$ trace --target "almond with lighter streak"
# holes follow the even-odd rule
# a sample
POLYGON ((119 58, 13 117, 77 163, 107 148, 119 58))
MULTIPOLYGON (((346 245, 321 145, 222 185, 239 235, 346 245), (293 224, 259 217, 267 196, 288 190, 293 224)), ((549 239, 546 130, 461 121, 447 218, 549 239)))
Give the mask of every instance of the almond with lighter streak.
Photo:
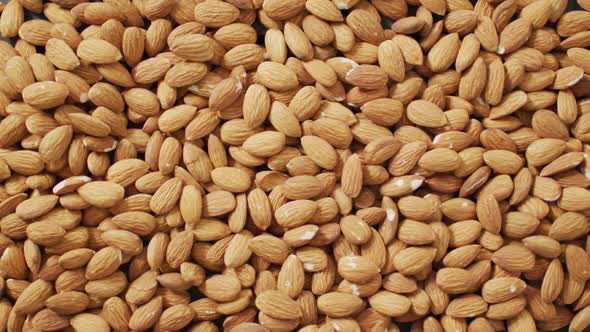
POLYGON ((92 280, 101 279, 110 275, 117 270, 119 266, 122 262, 122 253, 120 249, 113 247, 106 247, 96 252, 89 262, 86 267, 86 271, 85 275, 87 279, 92 280))
POLYGON ((426 62, 430 69, 434 72, 441 72, 449 68, 455 61, 457 57, 459 50, 461 46, 458 34, 452 33, 441 38, 430 50, 427 56, 426 62))
POLYGON ((482 295, 486 302, 493 304, 507 301, 517 297, 524 292, 526 288, 526 284, 521 280, 517 278, 511 277, 503 277, 499 278, 495 278, 488 281, 483 285, 482 291, 482 295))
POLYGON ((170 68, 171 66, 170 62, 166 59, 162 58, 154 58, 142 61, 133 68, 132 73, 134 80, 139 83, 152 83, 157 81, 161 79, 170 68))
POLYGON ((474 62, 472 66, 464 73, 461 79, 459 86, 459 96, 465 99, 465 100, 469 100, 479 96, 482 94, 485 88, 487 75, 487 67, 483 59, 477 58, 474 62))
POLYGON ((143 236, 149 235, 156 227, 156 221, 155 217, 150 214, 142 211, 128 211, 117 215, 112 218, 112 222, 118 227, 122 229, 130 231, 138 235, 143 236))
POLYGON ((158 120, 158 127, 164 132, 172 132, 182 128, 186 126, 193 118, 196 113, 197 109, 196 107, 189 105, 180 105, 167 110, 162 114, 158 120))
POLYGON ((400 150, 401 144, 398 140, 392 137, 385 137, 373 141, 366 146, 361 155, 364 163, 369 164, 378 164, 385 161, 389 159, 394 155, 400 150))
POLYGON ((568 271, 571 275, 579 280, 587 280, 590 275, 590 258, 584 250, 578 246, 574 245, 567 245, 565 252, 565 259, 568 271))
POLYGON ((363 183, 362 168, 361 162, 359 157, 356 153, 348 158, 343 167, 342 180, 342 189, 345 193, 351 197, 357 197, 361 191, 363 183))
POLYGON ((313 240, 318 233, 321 228, 315 225, 302 225, 304 226, 297 227, 286 232, 283 236, 283 240, 289 245, 295 247, 303 246, 313 240))
POLYGON ((303 63, 305 69, 317 82, 326 86, 332 86, 337 83, 337 78, 336 74, 331 67, 324 62, 320 60, 311 60, 303 63))
POLYGON ((565 147, 564 142, 560 140, 556 139, 551 139, 541 139, 533 142, 527 147, 525 155, 528 163, 535 166, 540 166, 548 164, 557 158, 563 151, 565 147))
POLYGON ((289 253, 289 249, 286 243, 282 240, 271 235, 260 235, 250 239, 248 246, 251 251, 261 257, 270 262, 275 262, 279 263, 285 260, 289 253))
POLYGON ((405 176, 397 177, 391 179, 387 182, 382 185, 380 189, 381 194, 387 196, 394 197, 398 197, 407 195, 411 193, 420 187, 424 182, 424 177, 416 175, 409 175, 405 176))
POLYGON ((345 78, 347 82, 358 87, 366 89, 377 89, 382 87, 386 85, 388 80, 388 76, 380 67, 371 65, 360 65, 353 68, 347 72, 345 78))
POLYGON ((45 135, 41 141, 39 148, 39 152, 44 160, 49 161, 57 160, 64 154, 68 147, 71 141, 73 135, 73 131, 71 126, 62 126, 52 130, 45 135))
POLYGON ((209 38, 201 34, 188 34, 174 39, 174 40, 170 46, 170 50, 176 55, 188 61, 193 61, 197 62, 202 61, 207 61, 213 58, 214 54, 213 45, 209 38))
POLYGON ((508 24, 501 32, 499 37, 499 41, 497 53, 502 54, 512 53, 523 45, 527 41, 530 36, 532 29, 532 24, 527 20, 523 18, 520 18, 508 24))
POLYGON ((61 267, 65 269, 71 269, 78 268, 87 264, 90 259, 91 259, 95 252, 93 250, 86 248, 80 248, 78 249, 74 249, 67 252, 61 255, 58 262, 61 267))
POLYGON ((384 125, 392 125, 399 122, 401 118, 403 112, 403 108, 401 103, 397 100, 386 98, 380 98, 368 102, 364 104, 361 108, 362 112, 370 119, 377 124, 384 125))
POLYGON ((397 44, 401 51, 404 59, 408 63, 414 65, 422 65, 424 60, 424 56, 419 43, 414 39, 404 35, 396 35, 392 40, 397 44))
POLYGON ((52 223, 48 222, 35 222, 27 225, 27 236, 30 240, 39 245, 47 246, 51 246, 59 243, 64 240, 65 231, 62 227, 57 224, 52 223))
POLYGON ((334 168, 338 162, 338 158, 336 152, 332 146, 327 142, 321 138, 316 136, 303 136, 301 139, 301 143, 305 153, 317 164, 321 167, 329 170, 334 168))
POLYGON ((559 241, 568 240, 572 240, 582 235, 583 231, 589 227, 587 218, 580 214, 575 212, 567 212, 557 217, 549 230, 549 236, 554 239, 559 241))
POLYGON ((283 134, 288 137, 300 137, 302 134, 300 125, 294 113, 288 109, 286 105, 282 103, 277 101, 272 104, 269 119, 271 123, 277 130, 283 134))
POLYGON ((473 142, 473 138, 469 134, 458 131, 449 131, 434 136, 432 148, 449 148, 454 150, 458 152, 470 146, 473 142))
POLYGON ((223 189, 236 193, 243 192, 250 188, 251 180, 247 173, 237 168, 233 167, 222 167, 214 169, 211 173, 211 177, 212 181, 223 189))
POLYGON ((123 230, 111 230, 103 233, 102 238, 106 244, 119 248, 124 254, 137 255, 143 248, 143 244, 140 238, 135 234, 131 232, 123 230))
POLYGON ((391 161, 389 165, 389 171, 395 176, 399 176, 407 174, 418 162, 419 160, 427 150, 429 146, 425 143, 420 141, 417 141, 403 145, 399 151, 394 157, 391 161))
POLYGON ((520 272, 527 271, 533 268, 534 264, 534 254, 524 246, 516 244, 508 245, 501 248, 492 255, 492 260, 501 267, 509 271, 516 272, 520 272))
POLYGON ((89 299, 87 295, 83 293, 74 291, 68 291, 66 292, 59 293, 50 297, 45 301, 45 305, 50 309, 55 312, 62 315, 66 315, 75 314, 81 312, 86 309, 89 303, 89 299))
POLYGON ((553 83, 553 88, 559 90, 566 89, 571 87, 577 84, 582 78, 584 74, 584 70, 582 68, 575 66, 571 66, 560 69, 556 73, 555 79, 553 83))
POLYGON ((68 90, 66 85, 60 83, 46 81, 34 83, 24 88, 22 92, 24 101, 34 107, 41 109, 47 109, 55 107, 62 104, 68 95, 68 90))
POLYGON ((27 286, 18 297, 18 298, 14 304, 13 309, 17 314, 28 314, 33 313, 43 308, 47 299, 51 297, 54 293, 53 287, 51 283, 42 279, 38 279, 27 286))
POLYGON ((442 127, 447 124, 447 120, 442 111, 438 106, 430 102, 423 100, 416 100, 407 105, 407 115, 409 120, 418 125, 427 127, 434 128, 442 127))
POLYGON ((40 195, 42 196, 33 197, 23 201, 16 206, 16 215, 20 218, 27 220, 34 219, 41 216, 45 214, 54 208, 58 201, 58 196, 54 195, 40 195))
POLYGON ((230 4, 228 3, 218 3, 214 1, 206 1, 194 7, 194 16, 196 21, 208 27, 221 27, 231 23, 237 19, 239 15, 239 10, 230 4))
POLYGON ((483 159, 486 164, 493 169, 496 173, 503 174, 515 174, 522 168, 523 164, 522 159, 516 154, 512 152, 504 150, 491 150, 493 151, 488 151, 483 154, 483 159))
POLYGON ((129 328, 140 331, 148 330, 151 327, 156 323, 162 312, 163 308, 163 300, 161 296, 156 296, 151 300, 147 303, 140 307, 131 314, 128 323, 129 328))
POLYGON ((404 314, 410 310, 411 305, 411 301, 407 297, 390 292, 386 291, 380 291, 369 298, 369 302, 372 308, 379 313, 386 316, 395 317, 400 316, 404 314))
POLYGON ((554 259, 550 263, 544 276, 541 288, 541 297, 544 302, 549 303, 556 299, 559 295, 561 293, 564 282, 564 271, 561 263, 558 259, 554 259))
POLYGON ((418 165, 428 170, 439 172, 446 172, 455 170, 459 165, 459 155, 454 151, 450 149, 444 148, 437 148, 427 152, 422 156, 418 162, 418 165))
POLYGON ((221 302, 225 302, 234 300, 239 294, 240 288, 239 280, 237 277, 228 275, 216 275, 207 279, 199 288, 199 290, 210 298, 216 301, 221 302))
POLYGON ((277 278, 278 290, 286 294, 292 298, 295 298, 300 295, 303 289, 304 285, 304 269, 302 263, 296 255, 290 255, 285 261, 277 278))
POLYGON ((272 317, 279 319, 295 319, 300 317, 302 313, 297 303, 279 291, 272 290, 268 290, 258 295, 255 301, 256 307, 264 313, 272 317))
POLYGON ((106 179, 112 182, 117 183, 125 187, 131 184, 147 173, 149 167, 144 161, 137 159, 125 159, 115 163, 107 170, 106 179))
POLYGON ((363 256, 346 256, 338 259, 338 273, 345 279, 351 282, 356 283, 365 283, 379 273, 379 268, 371 261, 367 258, 363 256))
POLYGON ((590 72, 590 63, 588 60, 589 51, 583 48, 575 47, 567 50, 568 57, 570 58, 575 65, 583 69, 584 72, 586 73, 590 72))
POLYGON ((428 244, 434 242, 436 236, 434 232, 427 224, 409 219, 405 219, 399 224, 398 229, 398 236, 401 241, 409 245, 421 245, 428 244))
POLYGON ((277 222, 282 226, 291 228, 303 225, 314 215, 317 209, 317 205, 315 202, 308 200, 296 200, 285 204, 281 206, 276 210, 274 215, 277 222))
POLYGON ((401 213, 407 217, 412 219, 419 220, 427 220, 433 216, 433 205, 426 199, 415 196, 406 196, 401 198, 398 202, 398 207, 401 213))
POLYGON ((60 69, 65 70, 72 70, 80 65, 80 61, 77 56, 68 44, 64 41, 56 38, 52 38, 47 41, 46 46, 46 55, 51 63, 60 69))
POLYGON ((122 186, 113 182, 105 181, 93 181, 83 185, 77 189, 78 194, 87 202, 97 207, 108 208, 112 207, 123 199, 124 195, 124 190, 122 186))
POLYGON ((254 84, 249 86, 244 95, 244 105, 243 107, 244 117, 249 127, 253 128, 260 125, 266 118, 270 111, 270 97, 267 90, 264 86, 258 84, 254 84))
POLYGON ((295 74, 291 69, 281 64, 270 62, 264 62, 257 68, 256 75, 259 82, 266 87, 272 90, 281 91, 286 91, 295 88, 298 84, 297 76, 295 74))
POLYGON ((155 192, 150 201, 150 209, 156 213, 160 214, 164 214, 168 212, 172 209, 179 199, 181 195, 183 183, 181 179, 177 178, 173 178, 168 180, 158 188, 159 189, 155 192))
POLYGON ((93 39, 81 41, 76 50, 76 53, 81 60, 87 61, 91 63, 102 64, 108 64, 113 63, 118 61, 122 58, 122 54, 120 52, 115 46, 111 44, 106 41, 98 39, 93 39))
POLYGON ((190 306, 186 304, 178 304, 168 308, 162 312, 162 315, 156 324, 154 329, 158 331, 171 330, 177 330, 181 329, 187 325, 191 322, 194 315, 194 312, 190 306))
POLYGON ((388 74, 391 79, 397 82, 401 82, 405 77, 405 66, 403 54, 401 50, 398 45, 394 41, 390 40, 386 40, 379 45, 378 52, 378 59, 380 67, 388 74))
POLYGON ((70 323, 67 318, 61 316, 49 309, 44 309, 36 313, 31 324, 36 328, 48 330, 51 329, 56 329, 68 327, 70 323))
POLYGON ((344 217, 340 221, 340 228, 345 238, 351 243, 357 245, 365 244, 370 240, 371 236, 371 230, 368 224, 364 220, 359 217, 353 215, 344 217))
POLYGON ((221 109, 228 107, 232 104, 241 96, 242 92, 242 84, 237 78, 229 77, 217 83, 211 91, 209 98, 209 106, 210 110, 217 112, 221 109))
POLYGON ((345 293, 334 292, 325 294, 319 297, 317 301, 318 309, 322 312, 331 317, 348 317, 360 311, 363 307, 364 303, 360 298, 354 295, 345 293))
MULTIPOLYGON (((272 210, 271 203, 268 197, 262 190, 257 188, 253 190, 248 194, 247 199, 247 206, 249 210, 251 219, 257 227, 261 229, 265 229, 269 227, 271 223, 272 219, 272 210)), ((225 208, 222 212, 228 212, 225 208)))
POLYGON ((242 148, 247 152, 255 156, 260 157, 270 157, 281 151, 285 144, 285 135, 279 132, 268 131, 266 132, 258 133, 251 136, 244 141, 242 148))
POLYGON ((501 228, 502 222, 502 218, 501 211, 499 205, 497 201, 493 195, 487 195, 477 200, 476 208, 477 216, 481 223, 483 228, 490 232, 497 234, 499 233, 501 228))
POLYGON ((476 316, 483 313, 487 311, 488 305, 481 296, 477 295, 464 295, 457 298, 450 302, 446 310, 446 314, 450 316, 459 318, 470 317, 476 316))
POLYGON ((435 251, 433 248, 423 247, 409 247, 402 250, 394 258, 393 264, 398 271, 406 276, 410 275, 414 275, 421 272, 428 266, 429 266, 434 259, 435 255, 435 251), (420 264, 416 264, 417 261, 420 264))

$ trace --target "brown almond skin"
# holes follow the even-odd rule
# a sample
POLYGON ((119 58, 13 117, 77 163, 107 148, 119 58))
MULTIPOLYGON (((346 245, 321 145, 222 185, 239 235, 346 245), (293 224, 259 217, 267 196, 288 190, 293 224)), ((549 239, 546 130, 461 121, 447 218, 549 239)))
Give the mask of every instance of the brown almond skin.
POLYGON ((579 0, 575 10, 562 0, 516 1, 413 0, 235 0, 67 1, 11 0, 0 7, 0 114, 0 331, 234 331, 396 331, 405 326, 414 331, 581 331, 590 326, 590 291, 584 288, 590 276, 590 0, 579 0))

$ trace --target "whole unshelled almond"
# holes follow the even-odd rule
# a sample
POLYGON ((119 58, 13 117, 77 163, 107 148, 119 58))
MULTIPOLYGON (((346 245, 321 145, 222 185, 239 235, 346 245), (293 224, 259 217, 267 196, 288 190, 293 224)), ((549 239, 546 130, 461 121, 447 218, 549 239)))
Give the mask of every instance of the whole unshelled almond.
POLYGON ((509 271, 526 271, 532 269, 534 262, 534 255, 525 247, 517 244, 504 246, 493 254, 492 259, 496 264, 509 271))
POLYGON ((174 39, 173 43, 170 46, 171 51, 176 55, 188 61, 209 61, 214 55, 211 40, 207 37, 201 34, 188 34, 174 39))
POLYGON ((70 319, 70 325, 76 329, 86 329, 86 328, 101 332, 110 330, 109 324, 101 316, 87 313, 80 313, 70 319))
POLYGON ((301 142, 305 153, 319 166, 326 169, 333 169, 336 165, 338 161, 336 153, 333 147, 326 141, 319 137, 309 135, 311 136, 305 136, 301 138, 301 142))
POLYGON ((228 3, 212 1, 205 1, 194 7, 194 15, 197 22, 209 27, 221 27, 233 22, 239 17, 239 10, 232 5, 228 3))
POLYGON ((319 297, 317 301, 318 309, 323 312, 333 317, 346 317, 354 314, 358 312, 363 307, 363 303, 361 299, 355 295, 351 294, 336 292, 332 292, 323 295, 319 297))
POLYGON ((72 70, 79 66, 80 64, 78 57, 66 42, 60 39, 52 38, 47 41, 46 48, 46 55, 51 63, 60 69, 65 70, 72 70))
POLYGON ((290 298, 279 291, 272 290, 268 290, 258 295, 256 299, 255 305, 262 312, 272 317, 279 319, 295 319, 300 317, 302 313, 297 303, 290 298))
POLYGON ((253 238, 249 241, 248 247, 254 253, 264 258, 270 262, 281 262, 285 260, 289 253, 288 245, 282 240, 271 235, 260 235, 253 238))
POLYGON ((66 315, 75 314, 80 312, 86 309, 89 303, 89 299, 87 295, 81 292, 71 291, 59 293, 50 297, 46 300, 45 305, 50 309, 59 314, 66 315))
POLYGON ((93 63, 100 64, 108 64, 119 61, 122 57, 122 55, 118 49, 113 45, 106 41, 98 39, 83 40, 78 46, 77 50, 77 54, 80 59, 93 63))
POLYGON ((55 195, 40 195, 42 196, 32 197, 23 201, 16 207, 16 215, 20 218, 27 220, 33 219, 42 216, 54 208, 58 201, 59 197, 55 195))
POLYGON ((23 100, 32 106, 41 109, 47 109, 55 107, 62 104, 69 93, 67 86, 63 84, 48 81, 34 83, 23 89, 23 100))
POLYGON ((447 124, 447 120, 444 114, 440 108, 436 105, 430 102, 423 100, 416 100, 407 105, 407 111, 408 119, 414 123, 423 126, 427 127, 436 128, 441 127, 447 124))
POLYGON ((112 207, 123 199, 124 195, 124 189, 121 185, 108 181, 93 181, 83 185, 77 189, 78 194, 87 202, 98 207, 108 208, 112 207))
POLYGON ((250 188, 251 180, 247 173, 237 168, 233 167, 221 167, 214 169, 211 173, 211 177, 212 181, 223 189, 229 191, 238 193, 243 192, 250 188))
POLYGON ((291 69, 281 64, 270 62, 263 62, 258 67, 256 73, 257 78, 260 83, 271 90, 282 91, 290 90, 298 86, 298 82, 297 77, 291 69))
POLYGON ((50 282, 40 279, 38 279, 27 286, 20 295, 14 305, 13 310, 17 313, 22 314, 26 314, 33 313, 40 309, 44 307, 46 301, 54 292, 52 284, 50 282))
POLYGON ((405 296, 396 294, 392 292, 386 291, 381 291, 369 297, 369 302, 374 309, 381 314, 394 317, 400 316, 404 314, 410 310, 411 303, 409 299, 405 296))
POLYGON ((507 301, 516 297, 520 295, 526 288, 526 284, 521 280, 517 278, 511 277, 502 277, 500 278, 495 278, 486 282, 483 286, 482 291, 482 295, 486 302, 491 303, 497 303, 507 301))

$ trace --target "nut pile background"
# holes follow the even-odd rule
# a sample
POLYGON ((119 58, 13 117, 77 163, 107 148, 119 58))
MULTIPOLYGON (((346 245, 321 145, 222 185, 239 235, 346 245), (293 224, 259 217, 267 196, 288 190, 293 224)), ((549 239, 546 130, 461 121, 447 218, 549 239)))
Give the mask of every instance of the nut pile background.
POLYGON ((0 36, 12 38, 12 43, 0 41, 0 160, 0 331, 215 331, 394 332, 402 328, 414 331, 553 331, 569 325, 569 331, 581 331, 590 324, 590 190, 590 1, 578 0, 580 9, 565 13, 567 0, 394 0, 106 0, 97 3, 80 0, 12 0, 1 9, 0 36), (43 13, 43 19, 30 19, 32 13, 43 13))

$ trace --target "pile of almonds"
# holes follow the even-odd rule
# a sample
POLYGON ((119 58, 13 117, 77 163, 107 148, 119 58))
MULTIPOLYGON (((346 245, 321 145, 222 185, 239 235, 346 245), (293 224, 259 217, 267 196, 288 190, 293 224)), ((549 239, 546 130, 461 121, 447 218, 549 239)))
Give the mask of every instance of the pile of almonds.
POLYGON ((78 331, 301 332, 488 331, 528 332, 567 329, 580 332, 590 325, 590 60, 590 0, 577 0, 578 10, 566 12, 567 0, 411 0, 104 0, 98 3, 81 0, 12 0, 2 7, 0 31, 0 61, 0 331, 78 331))

